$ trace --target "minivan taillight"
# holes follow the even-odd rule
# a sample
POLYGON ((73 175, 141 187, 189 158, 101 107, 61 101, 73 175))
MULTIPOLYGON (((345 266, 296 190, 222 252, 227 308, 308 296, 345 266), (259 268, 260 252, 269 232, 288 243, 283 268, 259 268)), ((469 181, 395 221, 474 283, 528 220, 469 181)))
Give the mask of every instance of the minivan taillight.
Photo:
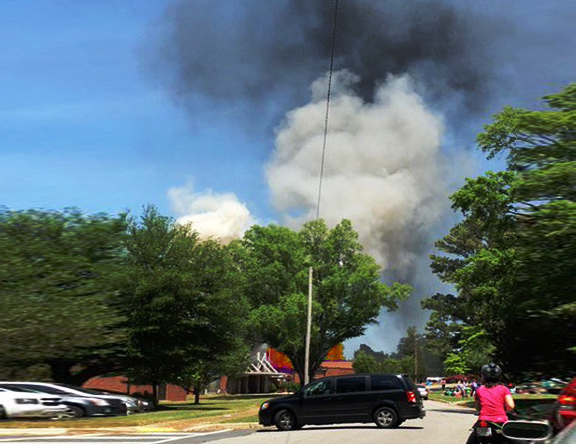
POLYGON ((417 401, 415 393, 411 391, 407 391, 406 393, 407 397, 409 403, 417 403, 417 401))

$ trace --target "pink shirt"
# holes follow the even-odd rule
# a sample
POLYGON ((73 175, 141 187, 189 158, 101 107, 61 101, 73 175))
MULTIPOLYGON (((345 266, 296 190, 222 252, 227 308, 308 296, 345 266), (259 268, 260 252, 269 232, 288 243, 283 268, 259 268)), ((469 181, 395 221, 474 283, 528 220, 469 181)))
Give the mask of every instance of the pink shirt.
POLYGON ((508 421, 505 408, 505 399, 506 395, 511 395, 510 389, 502 385, 498 385, 488 388, 482 385, 476 391, 475 396, 480 402, 481 408, 479 418, 481 420, 503 423, 508 421))

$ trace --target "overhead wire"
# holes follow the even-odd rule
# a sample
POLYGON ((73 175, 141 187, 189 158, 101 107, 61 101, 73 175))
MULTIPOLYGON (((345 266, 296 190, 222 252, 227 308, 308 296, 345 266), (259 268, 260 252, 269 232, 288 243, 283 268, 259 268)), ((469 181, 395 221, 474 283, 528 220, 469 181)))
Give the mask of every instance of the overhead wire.
POLYGON ((339 0, 335 0, 334 15, 334 19, 332 33, 331 53, 327 95, 326 106, 324 129, 323 142, 319 179, 318 196, 316 210, 316 222, 319 218, 320 214, 320 207, 322 191, 322 185, 324 173, 325 156, 326 152, 329 120, 329 116, 331 93, 331 87, 333 74, 334 60, 336 43, 337 18, 338 14, 339 0))
MULTIPOLYGON (((324 172, 325 154, 326 152, 328 129, 332 79, 333 73, 335 49, 338 10, 339 0, 335 0, 334 16, 334 20, 332 32, 332 43, 329 74, 324 127, 324 132, 322 152, 320 169, 318 195, 316 210, 316 221, 320 220, 319 219, 322 188, 322 184, 324 172)), ((312 298, 313 284, 312 280, 313 274, 313 267, 309 266, 309 284, 308 295, 307 318, 306 340, 305 347, 304 384, 309 383, 309 370, 310 350, 311 332, 312 310, 312 298)))

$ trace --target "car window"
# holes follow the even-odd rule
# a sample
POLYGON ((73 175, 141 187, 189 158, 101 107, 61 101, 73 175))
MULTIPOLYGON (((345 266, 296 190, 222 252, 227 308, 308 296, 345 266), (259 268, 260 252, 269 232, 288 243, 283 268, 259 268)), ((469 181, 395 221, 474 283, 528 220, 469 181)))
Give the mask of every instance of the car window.
POLYGON ((336 393, 362 392, 366 390, 365 383, 365 377, 355 377, 351 378, 342 378, 336 380, 336 393))
POLYGON ((370 377, 371 383, 371 390, 382 390, 401 389, 403 388, 400 380, 396 376, 390 375, 373 375, 370 377))
POLYGON ((311 397, 325 395, 332 393, 332 380, 327 380, 325 381, 319 381, 315 383, 310 384, 309 386, 304 389, 304 397, 311 397))
POLYGON ((411 378, 405 375, 403 375, 403 377, 410 390, 416 392, 417 390, 416 384, 413 382, 411 378))
POLYGON ((43 393, 65 395, 69 393, 67 392, 53 387, 47 386, 25 385, 23 383, 22 387, 36 390, 43 393))
POLYGON ((1 385, 0 387, 3 389, 16 392, 36 393, 41 393, 39 391, 21 387, 17 386, 7 385, 1 385))
POLYGON ((89 394, 97 395, 101 395, 106 394, 101 391, 94 390, 65 384, 57 384, 60 386, 76 391, 89 394))

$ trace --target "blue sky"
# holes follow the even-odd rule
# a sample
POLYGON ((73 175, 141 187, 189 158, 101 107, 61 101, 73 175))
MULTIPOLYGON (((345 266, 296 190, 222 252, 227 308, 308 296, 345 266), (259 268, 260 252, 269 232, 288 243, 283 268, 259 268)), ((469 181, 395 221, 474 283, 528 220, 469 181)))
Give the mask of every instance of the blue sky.
MULTIPOLYGON (((142 55, 168 2, 160 0, 100 0, 96 2, 71 0, 5 0, 0 20, 0 203, 14 209, 78 207, 88 212, 137 209, 152 202, 168 212, 167 189, 193 180, 196 188, 236 193, 261 220, 276 218, 270 203, 262 168, 273 146, 273 140, 251 135, 221 115, 227 112, 220 107, 214 114, 210 103, 205 104, 206 117, 193 122, 158 83, 150 80, 142 55)), ((504 68, 514 78, 515 96, 495 101, 490 110, 494 111, 504 103, 533 104, 536 97, 561 87, 576 70, 574 52, 575 34, 571 29, 576 8, 570 0, 544 2, 530 0, 517 7, 511 2, 487 2, 490 14, 515 15, 512 20, 518 27, 515 52, 517 60, 504 68)))
POLYGON ((138 210, 147 203, 155 203, 165 212, 169 211, 166 193, 169 187, 180 186, 193 179, 197 188, 233 190, 247 202, 267 213, 266 195, 262 176, 261 159, 243 156, 249 142, 233 128, 223 128, 216 124, 192 127, 180 108, 174 105, 167 94, 147 77, 140 52, 165 6, 161 1, 34 1, 4 1, 0 25, 0 153, 0 203, 14 209, 78 207, 88 212, 138 210))
MULTIPOLYGON (((162 212, 177 216, 167 192, 192 183, 195 192, 234 193, 252 214, 252 221, 266 222, 282 220, 282 213, 275 210, 264 170, 273 157, 275 142, 274 131, 289 108, 306 104, 310 78, 284 90, 273 82, 270 94, 256 101, 220 98, 197 89, 177 97, 160 73, 175 74, 159 50, 166 31, 166 13, 183 2, 167 0, 3 0, 0 18, 0 204, 15 210, 33 208, 56 209, 74 206, 89 213, 131 210, 138 212, 145 204, 156 204, 162 212)), ((448 189, 454 189, 465 176, 501 166, 499 162, 489 164, 471 150, 474 136, 496 111, 505 105, 539 106, 538 97, 556 91, 576 78, 576 3, 572 0, 486 0, 480 5, 473 1, 449 0, 460 7, 493 20, 500 27, 493 38, 487 35, 487 58, 475 60, 492 65, 495 75, 489 89, 491 96, 476 113, 460 120, 450 101, 425 103, 433 110, 446 114, 443 148, 449 157, 458 152, 465 152, 474 165, 451 173, 448 189)), ((274 31, 273 21, 261 26, 275 8, 259 11, 260 0, 195 0, 195 26, 203 25, 215 43, 205 56, 217 62, 213 76, 231 81, 230 88, 242 86, 242 75, 253 76, 259 54, 246 45, 238 54, 226 51, 244 38, 244 27, 259 29, 256 38, 261 40, 274 31), (219 27, 212 29, 215 17, 219 27)), ((398 330, 384 339, 375 329, 371 346, 391 349, 413 315, 421 323, 422 316, 404 312, 408 320, 388 319, 398 330)), ((419 298, 437 290, 428 276, 422 279, 419 298)), ((426 235, 429 243, 449 227, 438 224, 426 235)), ((426 253, 415 261, 414 267, 427 268, 426 253)), ((278 82, 292 80, 278 70, 278 82)), ((184 50, 200 50, 198 45, 184 50)), ((275 0, 282 5, 289 0, 275 0)))

